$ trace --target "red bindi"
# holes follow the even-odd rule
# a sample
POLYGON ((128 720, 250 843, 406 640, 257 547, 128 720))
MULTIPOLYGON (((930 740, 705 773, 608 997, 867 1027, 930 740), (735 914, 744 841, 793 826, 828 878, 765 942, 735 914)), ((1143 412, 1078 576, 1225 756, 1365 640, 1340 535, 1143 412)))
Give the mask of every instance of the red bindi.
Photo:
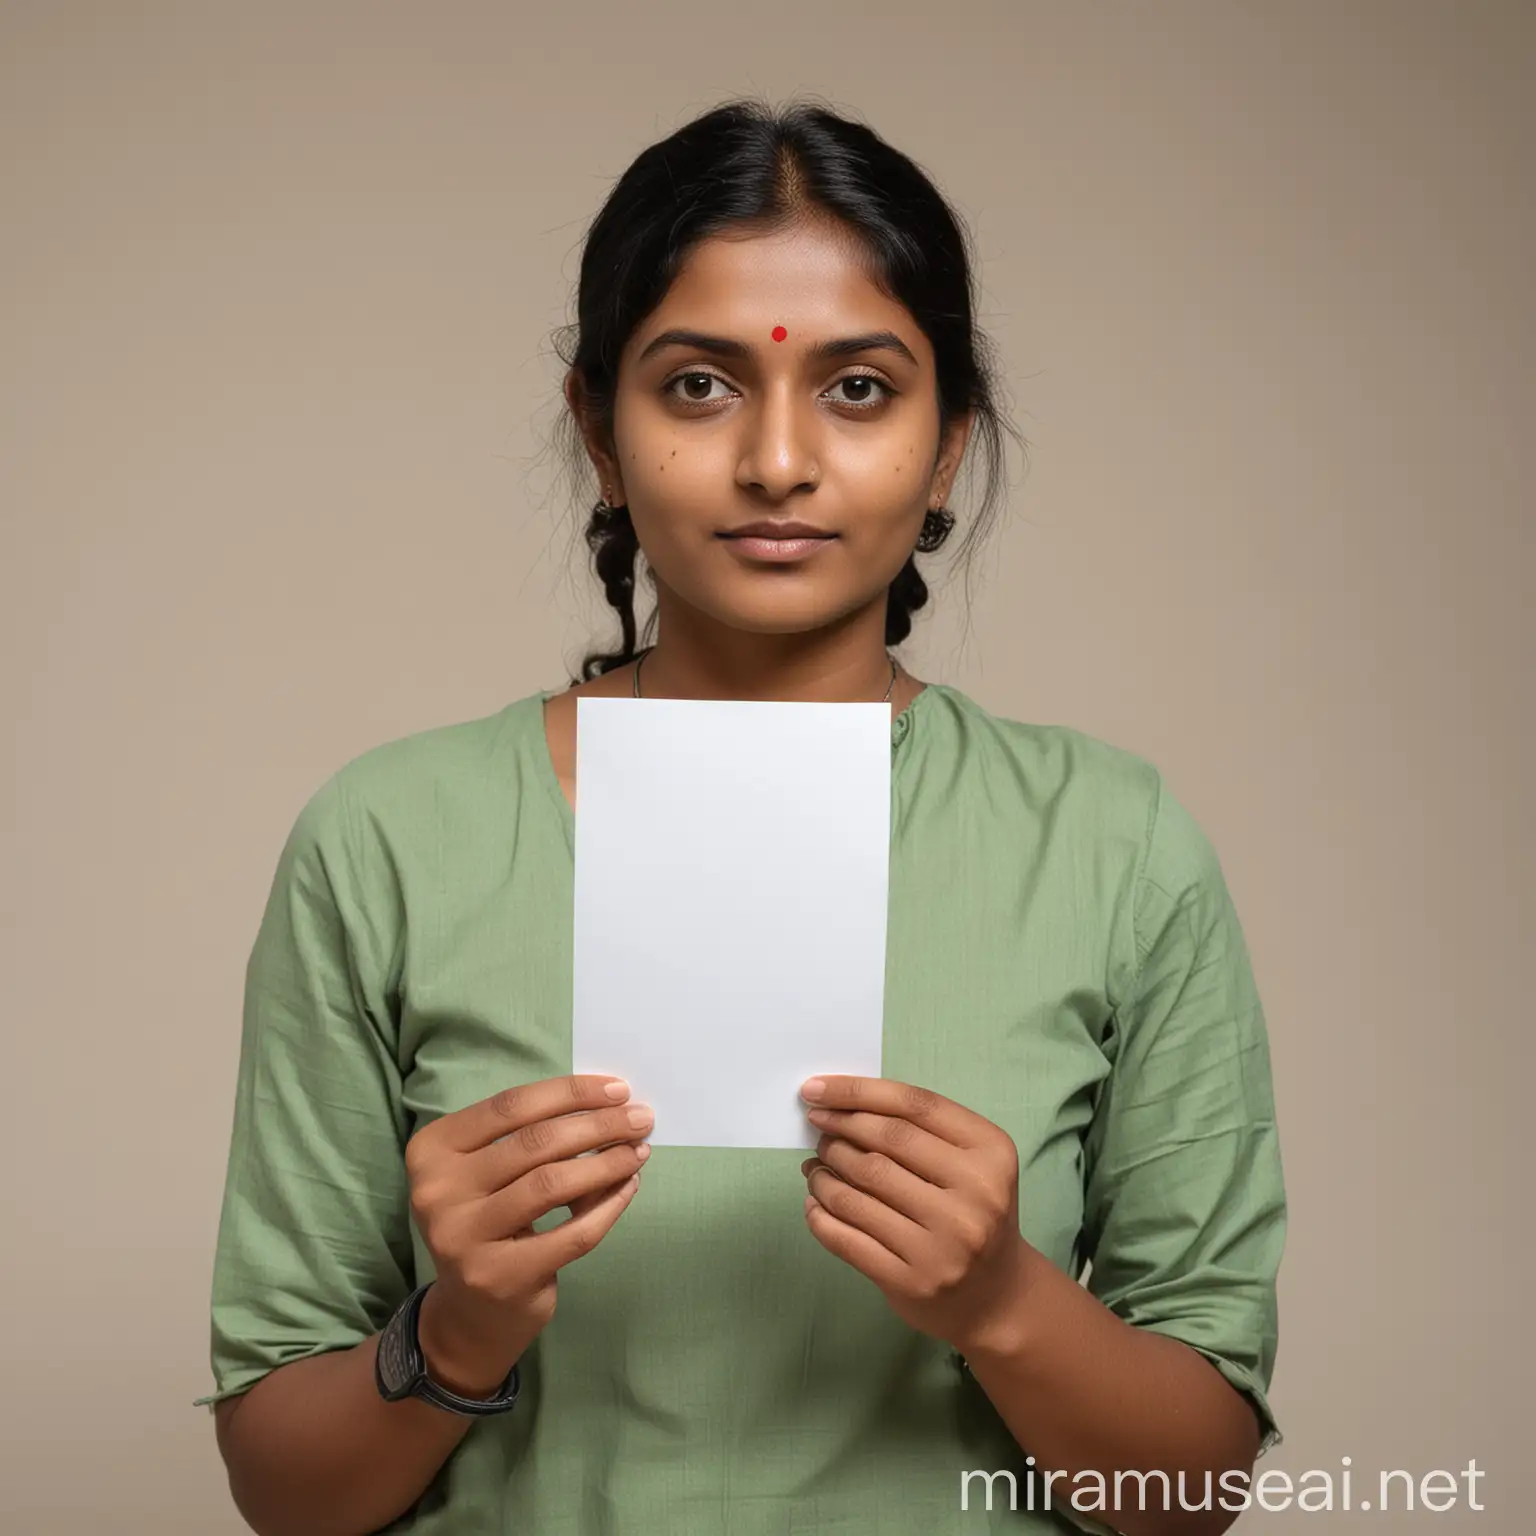
POLYGON ((786 339, 787 332, 784 326, 775 326, 771 334, 774 341, 781 342, 786 339))

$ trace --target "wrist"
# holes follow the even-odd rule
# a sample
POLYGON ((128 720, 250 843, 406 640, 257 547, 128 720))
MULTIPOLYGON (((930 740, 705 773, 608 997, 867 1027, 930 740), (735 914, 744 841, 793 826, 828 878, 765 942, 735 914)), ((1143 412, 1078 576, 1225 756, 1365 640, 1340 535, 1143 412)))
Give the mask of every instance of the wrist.
POLYGON ((435 1282, 422 1298, 417 1320, 417 1338, 428 1375, 439 1386, 461 1397, 479 1399, 490 1398, 506 1379, 519 1356, 503 1359, 503 1352, 486 1346, 483 1340, 474 1337, 451 1312, 447 1296, 435 1282))
POLYGON ((1008 1279, 996 1304, 989 1312, 976 1318, 961 1337, 949 1341, 970 1365, 1017 1361, 1028 1351, 1031 1332, 1030 1322, 1042 1267, 1051 1268, 1050 1261, 1021 1236, 1013 1253, 1008 1279))

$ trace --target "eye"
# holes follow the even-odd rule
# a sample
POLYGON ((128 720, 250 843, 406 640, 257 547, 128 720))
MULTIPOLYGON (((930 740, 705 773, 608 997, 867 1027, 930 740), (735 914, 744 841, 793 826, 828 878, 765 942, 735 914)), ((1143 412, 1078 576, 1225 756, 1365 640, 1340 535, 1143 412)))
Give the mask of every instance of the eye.
POLYGON ((895 391, 874 373, 857 373, 846 375, 834 383, 833 390, 849 384, 859 387, 853 399, 839 402, 858 409, 872 409, 895 397, 895 391), (873 386, 882 393, 871 399, 864 386, 873 386))
POLYGON ((703 394, 686 393, 681 395, 676 392, 676 386, 683 383, 696 384, 702 383, 707 391, 710 381, 726 384, 725 380, 715 373, 697 370, 691 370, 676 376, 663 386, 663 394, 681 403, 691 405, 709 405, 714 403, 707 393, 703 394))
MULTIPOLYGON (((661 387, 663 395, 685 405, 714 407, 723 397, 708 394, 712 382, 719 383, 729 391, 732 387, 721 375, 706 370, 689 370, 674 376, 661 387), (689 386, 682 394, 678 393, 677 385, 689 386), (695 392, 701 386, 703 393, 695 392)), ((853 395, 833 402, 856 413, 874 410, 896 396, 897 391, 874 373, 846 374, 829 387, 829 392, 852 385, 853 395), (871 398, 869 386, 880 392, 871 398)))

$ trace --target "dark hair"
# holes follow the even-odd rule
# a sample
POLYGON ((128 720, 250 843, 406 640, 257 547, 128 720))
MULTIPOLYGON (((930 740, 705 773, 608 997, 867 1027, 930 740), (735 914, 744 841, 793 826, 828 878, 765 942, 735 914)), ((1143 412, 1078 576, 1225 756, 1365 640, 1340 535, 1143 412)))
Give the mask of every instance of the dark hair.
MULTIPOLYGON (((828 219, 848 231, 868 263, 872 280, 908 310, 933 347, 942 438, 948 425, 971 410, 988 473, 980 509, 960 547, 969 556, 1004 492, 1002 431, 1019 436, 998 410, 990 346, 973 321, 973 281, 968 238, 958 217, 922 169, 869 128, 804 100, 781 108, 744 98, 717 106, 642 152, 618 180, 587 232, 580 267, 576 323, 560 330, 557 354, 578 376, 591 423, 610 448, 619 358, 635 328, 659 305, 694 245, 727 229, 770 233, 800 222, 828 219)), ((634 597, 638 541, 628 511, 598 502, 584 531, 593 564, 621 624, 620 650, 585 655, 580 676, 585 681, 623 665, 638 655, 634 597)), ((928 602, 928 587, 911 555, 887 591, 886 644, 892 647, 909 637, 913 614, 928 602)), ((579 479, 588 461, 578 421, 568 410, 556 425, 572 475, 579 479)), ((914 552, 931 552, 945 543, 956 519, 950 511, 929 511, 914 552)), ((653 635, 658 615, 652 610, 645 631, 653 635)))

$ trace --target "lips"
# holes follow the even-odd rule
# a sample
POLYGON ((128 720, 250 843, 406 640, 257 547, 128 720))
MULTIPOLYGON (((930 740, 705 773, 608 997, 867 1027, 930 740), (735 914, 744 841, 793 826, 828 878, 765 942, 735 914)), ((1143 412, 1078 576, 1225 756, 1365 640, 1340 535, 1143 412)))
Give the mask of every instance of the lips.
POLYGON ((783 565, 814 559, 815 554, 836 540, 835 536, 823 534, 808 536, 759 536, 748 534, 737 534, 730 536, 722 536, 722 541, 732 544, 734 557, 751 562, 783 565))
POLYGON ((759 521, 724 532, 719 536, 725 538, 795 539, 813 538, 822 539, 836 536, 828 531, 807 523, 795 521, 778 522, 759 521))

